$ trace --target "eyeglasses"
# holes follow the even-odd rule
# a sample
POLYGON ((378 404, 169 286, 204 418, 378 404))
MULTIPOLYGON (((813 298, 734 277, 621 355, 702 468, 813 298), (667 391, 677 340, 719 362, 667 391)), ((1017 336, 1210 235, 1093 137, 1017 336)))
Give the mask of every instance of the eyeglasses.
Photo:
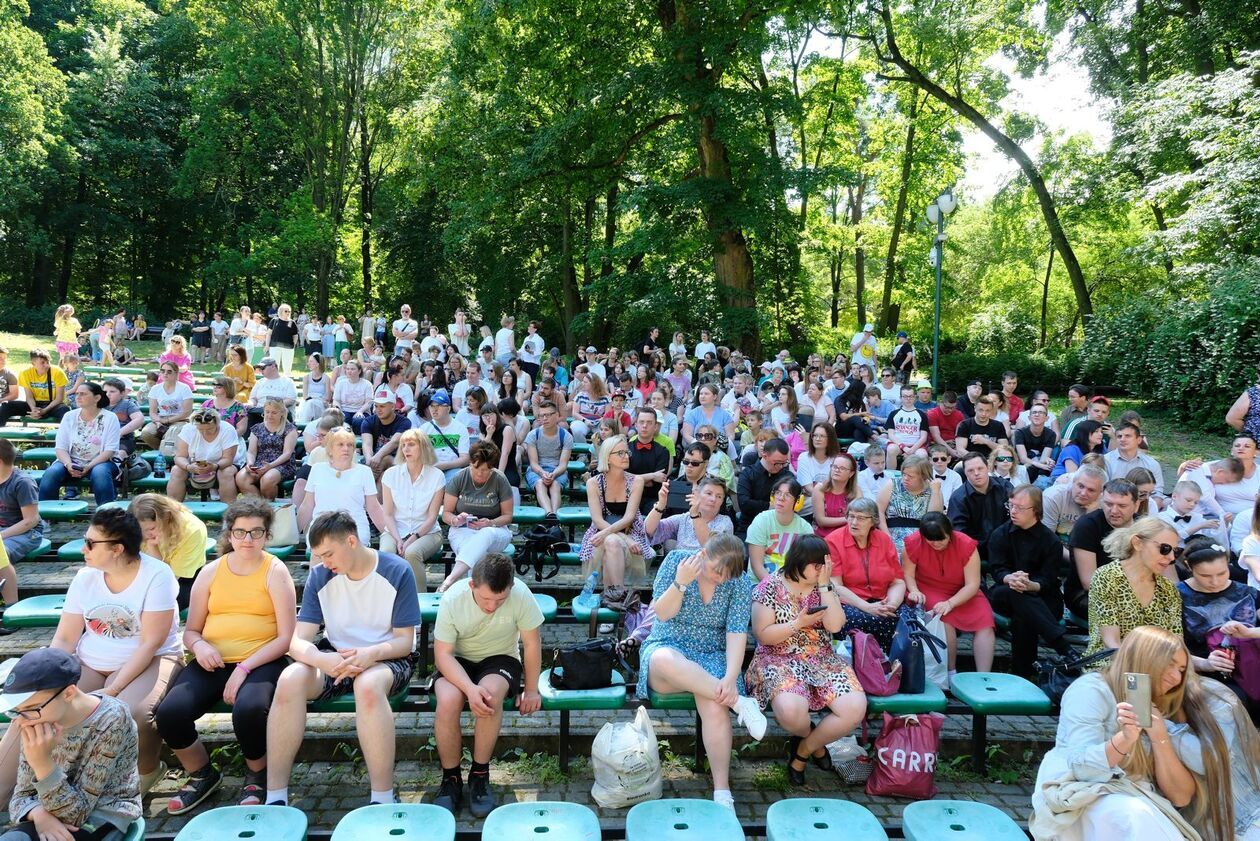
POLYGON ((793 500, 796 498, 795 495, 787 491, 781 491, 773 494, 774 499, 781 500, 793 500))
POLYGON ((1033 510, 1033 506, 1020 506, 1008 501, 1004 507, 1008 512, 1021 511, 1029 511, 1033 510))
POLYGON ((260 527, 252 529, 241 529, 235 528, 231 529, 230 533, 232 537, 241 540, 248 538, 255 540, 261 540, 268 534, 267 529, 260 527))
POLYGON ((848 513, 846 516, 846 520, 852 522, 873 521, 874 518, 868 515, 857 513, 848 513))
POLYGON ((1139 491, 1138 496, 1139 501, 1149 501, 1152 495, 1152 492, 1148 491, 1145 492, 1139 491))
POLYGON ((629 449, 618 449, 610 453, 610 456, 624 456, 629 457, 630 453, 629 449))
POLYGON ((56 700, 67 687, 61 687, 47 701, 35 708, 16 710, 11 711, 13 714, 25 720, 34 720, 39 717, 43 709, 56 700))
POLYGON ((84 537, 84 547, 90 550, 99 545, 110 544, 121 544, 123 541, 116 539, 94 539, 84 537))
POLYGON ((685 466, 692 467, 696 467, 703 466, 706 462, 699 460, 688 460, 684 459, 681 463, 685 466))
POLYGON ((1001 462, 1006 463, 1013 462, 1013 457, 1009 456, 999 456, 994 460, 997 462, 1001 462))

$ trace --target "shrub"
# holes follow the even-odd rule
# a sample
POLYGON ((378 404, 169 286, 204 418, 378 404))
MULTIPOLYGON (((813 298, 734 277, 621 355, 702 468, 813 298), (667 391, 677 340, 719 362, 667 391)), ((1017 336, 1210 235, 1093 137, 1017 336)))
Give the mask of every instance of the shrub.
POLYGON ((1260 356, 1260 305, 1260 260, 1226 265, 1215 271, 1206 300, 1165 302, 1137 300, 1125 308, 1095 318, 1090 324, 1080 356, 1088 380, 1111 383, 1158 402, 1175 419, 1204 429, 1221 429, 1227 410, 1242 390, 1255 383, 1260 356))
MULTIPOLYGON (((1070 385, 1079 380, 1079 359, 1075 349, 1052 348, 1032 353, 1010 352, 987 354, 958 351, 942 354, 940 365, 941 390, 950 389, 963 393, 967 381, 979 378, 989 390, 1000 387, 1002 374, 1008 370, 1018 372, 1020 379, 1019 394, 1026 394, 1036 388, 1044 389, 1054 396, 1061 396, 1070 385)), ((921 370, 929 370, 930 363, 920 365, 921 370)))

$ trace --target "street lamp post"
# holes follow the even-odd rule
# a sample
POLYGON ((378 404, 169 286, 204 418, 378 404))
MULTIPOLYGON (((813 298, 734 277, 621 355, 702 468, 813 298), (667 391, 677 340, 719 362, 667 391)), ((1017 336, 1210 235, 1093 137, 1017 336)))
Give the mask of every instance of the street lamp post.
POLYGON ((936 225, 937 231, 934 241, 931 256, 935 271, 934 322, 933 342, 932 381, 934 389, 939 389, 939 362, 941 289, 945 217, 952 213, 957 204, 951 190, 947 190, 926 208, 926 215, 929 222, 936 225))

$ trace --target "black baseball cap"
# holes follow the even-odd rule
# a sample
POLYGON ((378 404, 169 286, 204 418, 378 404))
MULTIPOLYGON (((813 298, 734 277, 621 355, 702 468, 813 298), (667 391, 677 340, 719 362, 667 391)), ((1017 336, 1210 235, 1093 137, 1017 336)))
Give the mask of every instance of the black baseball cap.
POLYGON ((77 658, 61 649, 48 647, 30 651, 17 660, 0 665, 0 672, 9 668, 3 679, 3 691, 0 695, 0 712, 8 713, 25 702, 38 692, 51 689, 59 690, 77 683, 81 676, 81 667, 77 658))

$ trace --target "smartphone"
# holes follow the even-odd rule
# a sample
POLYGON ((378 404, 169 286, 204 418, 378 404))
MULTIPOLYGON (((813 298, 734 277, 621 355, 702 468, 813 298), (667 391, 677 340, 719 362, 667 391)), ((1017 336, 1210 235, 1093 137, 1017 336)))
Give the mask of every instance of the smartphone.
POLYGON ((814 421, 814 417, 813 413, 797 413, 795 417, 795 425, 800 427, 807 431, 811 431, 814 421))
POLYGON ((821 612, 827 609, 827 605, 819 605, 806 610, 807 615, 813 615, 821 612))
POLYGON ((1151 692, 1150 675, 1142 673, 1124 673, 1125 687, 1125 700, 1133 707, 1139 726, 1145 728, 1152 727, 1151 692))

